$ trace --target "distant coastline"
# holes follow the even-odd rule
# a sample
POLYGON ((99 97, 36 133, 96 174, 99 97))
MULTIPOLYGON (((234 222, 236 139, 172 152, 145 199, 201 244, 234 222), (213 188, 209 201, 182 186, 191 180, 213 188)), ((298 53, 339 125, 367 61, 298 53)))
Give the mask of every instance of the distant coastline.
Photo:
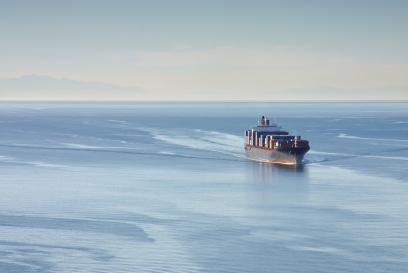
POLYGON ((126 100, 130 99, 135 100, 145 99, 149 92, 138 87, 123 87, 111 84, 96 82, 88 82, 78 81, 66 78, 56 79, 48 76, 28 75, 24 75, 17 78, 0 78, 0 100, 14 100, 18 101, 25 100, 29 101, 33 100, 37 101, 80 100, 88 101, 101 100, 126 100))
POLYGON ((133 86, 122 87, 117 85, 98 82, 86 82, 74 80, 66 78, 56 79, 48 76, 28 75, 24 75, 17 78, 0 78, 0 101, 147 101, 158 102, 162 101, 187 102, 256 102, 276 101, 301 102, 305 101, 316 102, 341 102, 388 101, 408 101, 408 86, 387 86, 374 88, 352 89, 341 89, 328 86, 323 86, 315 88, 302 88, 290 89, 282 91, 275 91, 263 92, 260 99, 257 97, 253 99, 245 98, 236 99, 236 97, 229 99, 225 99, 225 95, 215 96, 212 91, 211 96, 214 99, 207 99, 205 92, 198 94, 194 97, 187 97, 183 99, 176 97, 173 99, 164 99, 159 96, 141 88, 133 86))

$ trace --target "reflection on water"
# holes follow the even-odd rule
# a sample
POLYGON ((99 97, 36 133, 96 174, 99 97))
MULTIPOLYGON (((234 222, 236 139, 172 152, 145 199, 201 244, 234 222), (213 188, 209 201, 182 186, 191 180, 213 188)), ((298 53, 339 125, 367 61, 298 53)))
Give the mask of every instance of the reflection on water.
POLYGON ((269 163, 265 163, 252 161, 247 161, 246 167, 247 179, 254 182, 271 183, 278 183, 281 178, 292 178, 297 177, 302 180, 307 177, 308 167, 302 164, 300 165, 290 165, 269 163))
POLYGON ((268 163, 264 163, 252 161, 248 161, 246 164, 246 180, 252 188, 251 193, 248 193, 249 203, 260 205, 265 208, 271 208, 277 205, 281 206, 283 204, 291 204, 291 206, 302 206, 307 201, 309 188, 309 177, 308 172, 309 166, 305 165, 287 165, 268 163))

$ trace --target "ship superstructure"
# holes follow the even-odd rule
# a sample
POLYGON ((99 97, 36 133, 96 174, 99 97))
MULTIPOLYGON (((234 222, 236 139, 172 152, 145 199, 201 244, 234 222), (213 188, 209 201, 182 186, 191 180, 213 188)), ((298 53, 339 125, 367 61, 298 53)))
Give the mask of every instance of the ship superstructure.
POLYGON ((310 149, 308 140, 302 140, 300 136, 289 135, 289 133, 282 130, 282 127, 277 125, 275 119, 275 122, 271 124, 268 118, 263 115, 261 120, 256 126, 252 126, 250 130, 245 130, 245 150, 249 158, 263 161, 287 164, 301 164, 304 156, 310 149))

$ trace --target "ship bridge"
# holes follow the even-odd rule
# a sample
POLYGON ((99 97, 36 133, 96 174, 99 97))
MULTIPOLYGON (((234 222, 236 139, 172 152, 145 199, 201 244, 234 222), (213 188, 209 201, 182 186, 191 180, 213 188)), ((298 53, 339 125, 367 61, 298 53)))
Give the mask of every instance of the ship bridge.
POLYGON ((281 131, 282 127, 277 125, 276 123, 276 119, 275 118, 275 122, 271 124, 270 123, 268 118, 262 115, 261 122, 258 121, 258 125, 254 126, 251 127, 252 131, 267 132, 274 132, 281 131))

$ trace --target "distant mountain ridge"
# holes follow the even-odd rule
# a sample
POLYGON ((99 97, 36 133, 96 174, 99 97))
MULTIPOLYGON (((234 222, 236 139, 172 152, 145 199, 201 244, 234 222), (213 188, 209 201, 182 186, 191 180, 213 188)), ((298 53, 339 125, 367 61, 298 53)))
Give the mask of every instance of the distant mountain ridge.
POLYGON ((18 78, 0 78, 0 100, 130 100, 136 100, 143 99, 150 93, 138 87, 122 87, 115 85, 96 82, 85 82, 74 80, 67 78, 56 79, 48 76, 28 75, 24 75, 18 78))
MULTIPOLYGON (((276 99, 307 100, 408 100, 408 86, 394 87, 396 86, 387 86, 374 88, 352 89, 342 89, 336 88, 329 86, 321 86, 316 88, 299 88, 289 89, 282 92, 276 93, 276 99)), ((270 92, 266 93, 271 95, 275 93, 270 92)))
MULTIPOLYGON (((123 87, 111 84, 96 82, 86 82, 74 80, 67 78, 56 79, 48 76, 28 75, 24 75, 17 78, 0 78, 0 100, 88 100, 150 100, 161 99, 149 92, 138 87, 123 87)), ((393 86, 387 86, 375 88, 355 89, 341 89, 328 86, 322 86, 315 88, 298 88, 288 89, 284 91, 270 91, 261 93, 260 96, 252 97, 252 100, 256 100, 261 97, 265 100, 271 101, 280 100, 341 100, 408 100, 408 86, 397 87, 393 86)), ((224 94, 213 91, 212 95, 216 97, 218 95, 222 96, 224 94)), ((212 93, 209 89, 205 94, 212 93)))

